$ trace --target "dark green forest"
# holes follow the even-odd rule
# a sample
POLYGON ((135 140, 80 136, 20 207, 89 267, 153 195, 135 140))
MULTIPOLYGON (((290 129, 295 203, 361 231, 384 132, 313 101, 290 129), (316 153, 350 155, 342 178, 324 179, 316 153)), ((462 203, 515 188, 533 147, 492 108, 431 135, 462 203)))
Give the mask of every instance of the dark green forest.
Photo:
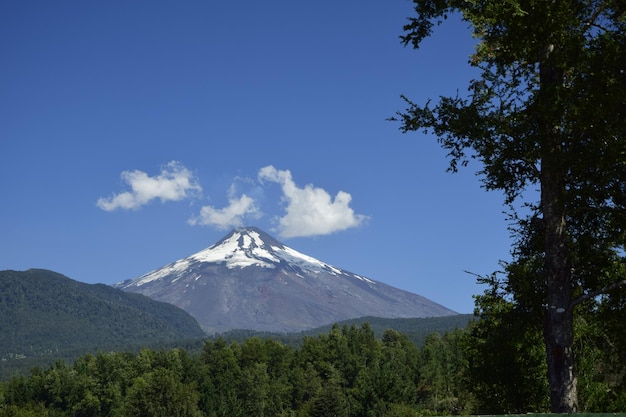
POLYGON ((46 366, 56 359, 72 360, 90 351, 104 350, 137 349, 143 346, 169 346, 182 340, 203 338, 205 334, 195 320, 184 311, 172 305, 155 301, 139 294, 127 293, 103 284, 88 284, 76 281, 53 271, 38 269, 31 269, 26 271, 0 271, 0 379, 15 370, 22 370, 25 365, 36 366, 46 366))
POLYGON ((388 330, 378 339, 369 324, 360 326, 334 326, 328 334, 304 338, 300 347, 294 348, 277 341, 252 337, 241 343, 227 341, 221 338, 207 341, 199 354, 191 354, 183 349, 161 350, 144 349, 138 353, 102 353, 80 357, 72 366, 60 361, 45 370, 33 369, 29 376, 16 376, 5 382, 0 388, 0 415, 111 416, 320 416, 413 415, 421 409, 436 412, 463 412, 471 402, 459 388, 465 360, 462 356, 450 349, 458 344, 461 332, 457 331, 441 336, 434 333, 420 350, 398 331, 388 330), (446 358, 445 368, 441 368, 439 358, 446 358))
MULTIPOLYGON (((191 352, 184 349, 144 349, 138 352, 104 352, 81 356, 71 365, 64 361, 58 361, 45 369, 33 368, 28 375, 16 375, 0 384, 0 416, 330 416, 400 416, 543 412, 549 409, 547 388, 543 372, 541 345, 528 346, 534 342, 530 334, 524 342, 491 327, 487 321, 478 321, 463 329, 429 335, 419 347, 398 330, 388 329, 379 337, 369 324, 334 326, 325 334, 304 337, 296 347, 269 338, 251 337, 239 342, 220 338, 206 340, 200 350, 191 352), (488 346, 495 338, 502 343, 488 346)), ((576 344, 587 353, 580 367, 581 404, 586 412, 615 412, 626 409, 626 392, 624 388, 624 366, 594 347, 598 330, 581 329, 584 338, 576 344)))

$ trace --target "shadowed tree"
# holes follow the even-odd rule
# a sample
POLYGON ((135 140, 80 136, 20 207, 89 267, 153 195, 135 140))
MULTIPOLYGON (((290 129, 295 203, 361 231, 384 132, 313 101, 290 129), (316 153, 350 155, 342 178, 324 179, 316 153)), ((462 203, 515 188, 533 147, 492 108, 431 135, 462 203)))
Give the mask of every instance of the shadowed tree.
POLYGON ((600 303, 608 300, 624 287, 624 254, 626 231, 626 77, 625 69, 626 7, 623 0, 524 0, 495 2, 479 0, 414 0, 415 14, 404 27, 403 43, 416 48, 448 14, 457 13, 467 22, 477 40, 476 50, 468 64, 480 70, 480 76, 469 84, 469 94, 441 98, 434 104, 418 105, 404 97, 409 107, 398 115, 403 131, 431 131, 449 152, 450 170, 455 171, 473 157, 481 162, 485 189, 502 191, 521 236, 534 227, 539 238, 536 246, 529 247, 541 261, 543 328, 552 412, 575 412, 578 406, 576 377, 574 372, 573 329, 575 308, 583 302, 600 303), (539 201, 528 201, 526 189, 539 188, 539 201), (521 217, 514 209, 527 206, 528 217, 521 217))

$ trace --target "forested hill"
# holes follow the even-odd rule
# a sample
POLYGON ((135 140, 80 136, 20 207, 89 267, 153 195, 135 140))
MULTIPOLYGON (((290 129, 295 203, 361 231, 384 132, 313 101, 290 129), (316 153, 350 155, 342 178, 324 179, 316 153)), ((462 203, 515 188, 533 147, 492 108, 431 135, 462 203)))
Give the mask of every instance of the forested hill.
POLYGON ((12 361, 38 357, 69 357, 91 350, 118 348, 124 346, 154 345, 158 343, 203 337, 204 333, 195 320, 181 309, 165 303, 154 301, 142 295, 127 293, 103 284, 87 284, 76 281, 55 272, 39 269, 24 271, 0 270, 0 367, 5 367, 12 361))
MULTIPOLYGON (((0 271, 0 380, 16 373, 24 373, 34 367, 46 367, 59 359, 69 362, 88 352, 109 351, 135 351, 144 347, 155 349, 181 347, 193 352, 201 350, 205 340, 218 338, 241 343, 252 337, 275 340, 294 347, 301 345, 305 337, 313 337, 330 332, 332 324, 302 332, 292 333, 275 333, 235 330, 209 337, 202 331, 196 321, 184 311, 170 304, 155 301, 142 295, 122 291, 103 284, 85 284, 48 270, 33 269, 25 271, 0 271)), ((441 317, 406 319, 391 319, 367 317, 339 322, 339 327, 368 324, 379 339, 385 330, 393 329, 404 334, 417 346, 422 345, 427 335, 465 327, 471 319, 471 314, 441 317)))
POLYGON ((300 332, 288 333, 261 332, 249 330, 233 330, 213 336, 222 338, 227 341, 242 343, 247 339, 255 337, 274 340, 294 347, 301 346, 305 337, 316 337, 320 335, 327 334, 337 325, 341 328, 355 326, 359 327, 367 323, 377 338, 381 338, 386 330, 392 329, 401 333, 410 341, 419 348, 424 344, 428 336, 434 333, 440 334, 466 328, 471 321, 476 317, 471 314, 459 314, 451 316, 416 318, 393 318, 365 317, 347 320, 300 332))

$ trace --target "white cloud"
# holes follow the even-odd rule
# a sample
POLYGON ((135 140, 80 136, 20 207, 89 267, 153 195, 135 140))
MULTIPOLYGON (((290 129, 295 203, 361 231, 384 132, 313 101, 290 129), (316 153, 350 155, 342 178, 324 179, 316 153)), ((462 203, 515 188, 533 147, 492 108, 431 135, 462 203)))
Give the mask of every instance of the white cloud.
MULTIPOLYGON (((228 192, 228 205, 220 209, 210 205, 202 207, 198 215, 189 219, 188 223, 192 225, 211 226, 220 229, 243 226, 246 219, 259 219, 262 215, 257 202, 264 199, 263 182, 273 182, 279 184, 283 193, 282 200, 285 204, 285 215, 277 218, 280 236, 285 238, 324 235, 358 226, 366 220, 366 216, 355 214, 350 206, 351 194, 340 190, 333 199, 327 191, 309 184, 301 188, 296 185, 289 170, 277 170, 272 165, 259 169, 257 181, 247 178, 236 177, 228 192)), ((137 170, 121 172, 122 179, 131 189, 108 197, 97 200, 97 206, 106 211, 112 211, 118 209, 137 209, 157 198, 163 202, 183 200, 187 198, 199 196, 202 190, 196 177, 186 168, 177 161, 172 161, 165 166, 157 176, 150 176, 142 171, 137 170)))
POLYGON ((189 224, 196 225, 216 226, 219 229, 226 229, 233 227, 242 226, 244 218, 249 217, 257 218, 261 216, 254 199, 244 194, 238 198, 232 197, 232 192, 233 188, 231 186, 231 196, 228 207, 217 209, 211 206, 206 206, 202 207, 199 216, 189 220, 189 224))
POLYGON ((142 171, 137 170, 121 172, 121 179, 131 187, 131 191, 115 194, 111 197, 98 199, 97 206, 106 211, 112 211, 116 209, 137 209, 155 199, 159 199, 163 202, 172 201, 177 201, 194 196, 203 190, 197 180, 191 172, 177 161, 172 161, 163 168, 158 176, 152 177, 142 171))
POLYGON ((258 177, 261 182, 265 180, 275 182, 281 185, 286 203, 286 215, 279 219, 279 232, 284 238, 319 235, 324 235, 358 226, 366 220, 366 216, 356 215, 349 205, 351 201, 351 194, 339 190, 333 201, 329 193, 322 189, 307 185, 303 188, 298 188, 294 182, 290 170, 277 170, 272 166, 266 166, 259 171, 258 177))

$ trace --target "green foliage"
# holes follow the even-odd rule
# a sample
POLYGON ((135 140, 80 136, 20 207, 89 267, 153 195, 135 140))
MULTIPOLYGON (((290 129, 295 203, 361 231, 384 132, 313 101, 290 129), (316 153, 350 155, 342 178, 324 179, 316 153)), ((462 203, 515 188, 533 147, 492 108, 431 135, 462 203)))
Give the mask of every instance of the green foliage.
MULTIPOLYGON (((0 385, 0 416, 20 415, 89 416, 327 416, 406 416, 429 412, 455 412, 454 408, 439 404, 437 410, 427 408, 432 404, 424 390, 418 397, 418 388, 445 380, 445 391, 455 395, 463 388, 454 382, 462 373, 455 365, 437 366, 425 359, 429 354, 420 351, 404 334, 392 329, 385 331, 382 338, 378 338, 368 323, 359 326, 336 325, 326 334, 305 338, 298 349, 270 339, 250 338, 240 343, 228 343, 225 339, 207 340, 201 351, 191 355, 183 349, 161 350, 144 349, 136 353, 109 353, 87 354, 77 359, 72 366, 60 360, 45 370, 33 369, 29 376, 17 375, 0 385)), ((448 335, 441 337, 429 337, 430 350, 444 348, 446 352, 460 347, 455 343, 445 344, 457 339, 448 335)), ((446 360, 463 353, 459 351, 445 356, 446 360)))
MULTIPOLYGON (((488 362, 497 346, 481 344, 485 338, 483 331, 501 329, 481 320, 467 330, 459 329, 441 334, 432 333, 421 348, 415 345, 403 333, 388 328, 379 339, 368 324, 357 326, 333 326, 327 334, 305 338, 298 348, 268 339, 251 338, 239 343, 228 343, 225 339, 207 340, 202 350, 193 354, 181 349, 160 350, 144 349, 136 353, 113 352, 83 355, 71 365, 59 361, 45 369, 33 369, 29 375, 16 375, 0 385, 0 416, 212 416, 297 416, 396 417, 481 413, 498 408, 487 403, 484 390, 493 390, 492 401, 509 401, 516 396, 529 396, 543 381, 532 368, 534 359, 514 358, 522 349, 515 350, 516 337, 500 347, 512 351, 509 378, 523 378, 516 385, 522 392, 516 394, 498 386, 499 381, 506 386, 501 374, 489 369, 488 362), (498 394, 508 398, 498 400, 498 394), (524 376, 524 366, 529 366, 524 376)), ((613 374, 604 372, 596 367, 613 366, 613 358, 596 349, 596 355, 589 363, 581 364, 581 384, 590 387, 580 395, 590 410, 618 410, 623 407, 624 395, 619 390, 623 382, 613 374)), ((578 341, 582 349, 595 349, 595 338, 602 335, 583 329, 588 339, 578 341)), ((506 363, 494 363, 494 368, 505 367, 506 363)))
MULTIPOLYGON (((545 356, 541 349, 541 336, 533 322, 541 319, 532 303, 532 287, 516 281, 516 274, 529 274, 528 261, 520 271, 512 264, 506 280, 491 278, 489 290, 476 299, 480 317, 464 329, 471 316, 430 319, 373 320, 375 325, 369 323, 335 324, 325 333, 303 336, 299 343, 286 344, 268 337, 251 337, 238 341, 223 338, 207 339, 201 347, 189 342, 190 349, 143 349, 126 352, 92 353, 81 356, 72 363, 59 360, 44 368, 33 368, 29 375, 16 375, 0 385, 0 417, 18 415, 83 416, 168 415, 191 416, 312 416, 316 415, 375 416, 449 415, 466 413, 543 411, 547 408, 547 388, 542 375, 545 369, 545 356), (401 330, 411 325, 425 329, 440 329, 414 341, 401 330), (512 300, 508 286, 520 286, 512 300), (378 330, 384 323, 392 325, 385 330, 378 330)), ((626 401, 624 390, 624 331, 614 313, 623 311, 623 302, 615 295, 599 309, 581 310, 576 326, 581 406, 590 411, 622 410, 626 401), (600 313, 611 319, 598 326, 594 319, 600 313)))
POLYGON ((128 391, 123 414, 139 417, 191 417, 202 416, 197 406, 197 394, 191 385, 180 383, 180 375, 173 369, 159 367, 153 371, 148 372, 135 378, 128 391))
MULTIPOLYGON (((586 320, 597 323, 599 313, 607 314, 613 310, 604 305, 625 294, 626 246, 626 74, 623 67, 626 50, 626 11, 622 1, 514 0, 501 2, 453 0, 414 0, 415 14, 404 27, 403 44, 417 48, 448 15, 455 14, 468 24, 476 40, 476 49, 468 62, 480 74, 469 83, 467 93, 420 105, 404 97, 408 109, 398 114, 402 131, 432 132, 449 155, 451 172, 473 159, 479 160, 481 176, 485 189, 501 191, 511 212, 512 232, 516 239, 513 252, 514 260, 507 270, 510 277, 502 282, 512 311, 503 312, 498 319, 489 318, 488 326, 505 336, 515 320, 528 320, 531 327, 522 329, 515 338, 522 344, 537 340, 539 332, 543 333, 551 409, 555 412, 576 412, 578 405, 574 365, 586 362, 575 358, 575 315, 584 310, 586 320), (528 188, 541 190, 539 194, 527 192, 528 188)), ((498 407, 521 409, 535 406, 539 392, 535 388, 515 399, 507 393, 502 393, 498 407)), ((510 342, 502 353, 506 357, 515 352, 534 357, 534 344, 518 349, 510 342)))
POLYGON ((456 329, 465 328, 469 322, 476 317, 471 314, 459 314, 450 316, 418 318, 395 318, 363 317, 339 322, 296 333, 282 333, 260 332, 249 330, 233 330, 217 335, 226 340, 241 343, 250 338, 257 337, 263 339, 271 339, 295 347, 299 347, 305 337, 316 337, 323 334, 329 333, 334 325, 345 326, 360 326, 367 323, 375 333, 376 337, 380 338, 386 330, 392 328, 404 334, 415 344, 419 346, 423 345, 427 336, 434 332, 442 333, 456 329))
MULTIPOLYGON (((172 306, 152 301, 140 295, 120 292, 105 286, 81 284, 49 271, 33 270, 24 272, 0 271, 0 311, 3 300, 14 299, 9 290, 26 289, 27 299, 47 299, 45 311, 39 311, 29 302, 17 310, 1 310, 0 325, 0 380, 17 373, 25 373, 33 367, 45 368, 59 358, 70 362, 86 352, 95 352, 111 350, 123 350, 138 351, 143 347, 158 349, 182 348, 190 352, 201 352, 206 337, 197 336, 200 327, 189 316, 172 306), (138 308, 172 327, 184 337, 195 337, 183 339, 173 336, 169 330, 162 333, 150 331, 150 320, 138 323, 139 314, 127 314, 138 308), (83 290, 88 292, 80 296, 81 302, 72 299, 74 315, 69 317, 53 311, 67 299, 63 291, 74 291, 75 296, 83 290), (75 317, 96 316, 102 321, 117 308, 122 308, 123 314, 118 314, 109 321, 94 326, 75 317), (101 309, 101 300, 108 300, 112 293, 115 297, 113 301, 108 301, 105 310, 101 309), (62 323, 48 318, 64 316, 62 323), (55 331, 39 332, 44 323, 47 328, 55 331), (94 300, 91 293, 96 289, 99 300, 94 300), (44 349, 51 344, 58 346, 54 350, 44 349), (122 339, 114 335, 125 335, 122 339), (19 355, 11 352, 24 352, 19 355)), ((370 323, 378 338, 386 328, 393 328, 406 334, 410 340, 419 345, 423 344, 426 335, 435 331, 440 332, 465 327, 473 315, 455 315, 454 316, 410 319, 388 319, 371 317, 349 320, 338 324, 359 326, 366 322, 370 323)), ((255 337, 265 340, 274 340, 293 347, 301 346, 304 336, 316 336, 329 332, 332 326, 328 325, 298 333, 287 334, 236 330, 212 337, 242 344, 247 340, 255 337)), ((68 307, 61 305, 60 311, 68 307)))
POLYGON ((348 416, 348 407, 344 392, 341 385, 341 379, 336 371, 331 368, 330 371, 330 375, 324 385, 319 391, 313 402, 309 416, 312 417, 322 417, 331 416, 344 417, 348 416))
POLYGON ((421 402, 426 409, 441 413, 465 414, 472 410, 473 404, 473 394, 467 391, 467 380, 468 364, 463 344, 465 335, 464 331, 459 330, 442 335, 435 333, 428 337, 426 343, 420 352, 419 371, 420 377, 418 385, 418 395, 421 402))
MULTIPOLYGON (((499 278, 495 275, 482 281, 490 287, 482 295, 475 297, 479 318, 468 327, 463 341, 465 354, 468 364, 467 377, 475 398, 477 409, 490 414, 544 412, 550 409, 547 383, 544 376, 546 372, 546 354, 543 347, 541 326, 543 319, 541 311, 531 304, 538 301, 527 293, 542 292, 540 281, 533 290, 527 281, 522 288, 511 291, 510 286, 517 286, 520 265, 507 265, 508 273, 505 278, 499 278)), ((576 361, 580 409, 589 412, 617 412, 624 409, 626 394, 624 377, 626 373, 623 348, 624 332, 621 318, 612 311, 602 320, 597 319, 603 316, 595 306, 579 305, 574 325, 575 337, 573 345, 576 361)), ((525 262, 523 274, 528 278, 532 275, 528 269, 530 262, 525 262)), ((610 304, 604 303, 601 307, 606 308, 610 304)))
POLYGON ((512 302, 506 300, 506 293, 499 291, 498 282, 494 281, 491 288, 482 295, 476 297, 477 309, 481 310, 481 317, 468 328, 467 336, 464 341, 466 358, 469 366, 468 375, 469 382, 473 388, 477 408, 482 412, 494 414, 535 412, 547 410, 548 387, 545 380, 546 364, 540 323, 528 313, 515 308, 512 302))
POLYGON ((582 311, 575 324, 575 328, 577 336, 575 343, 577 354, 577 372, 580 383, 579 401, 582 409, 594 412, 620 412, 626 409, 626 368, 625 353, 623 349, 624 338, 623 331, 611 332, 616 323, 614 318, 611 325, 609 321, 598 324, 592 314, 592 320, 586 320, 587 313, 582 311))
POLYGON ((0 378, 5 377, 14 369, 23 369, 24 365, 48 365, 57 358, 73 359, 89 351, 93 351, 144 346, 157 346, 161 343, 177 342, 186 339, 200 338, 205 335, 195 320, 183 311, 171 305, 154 301, 144 296, 123 292, 102 284, 91 285, 78 282, 51 271, 31 269, 27 271, 0 271, 0 361, 0 378))

